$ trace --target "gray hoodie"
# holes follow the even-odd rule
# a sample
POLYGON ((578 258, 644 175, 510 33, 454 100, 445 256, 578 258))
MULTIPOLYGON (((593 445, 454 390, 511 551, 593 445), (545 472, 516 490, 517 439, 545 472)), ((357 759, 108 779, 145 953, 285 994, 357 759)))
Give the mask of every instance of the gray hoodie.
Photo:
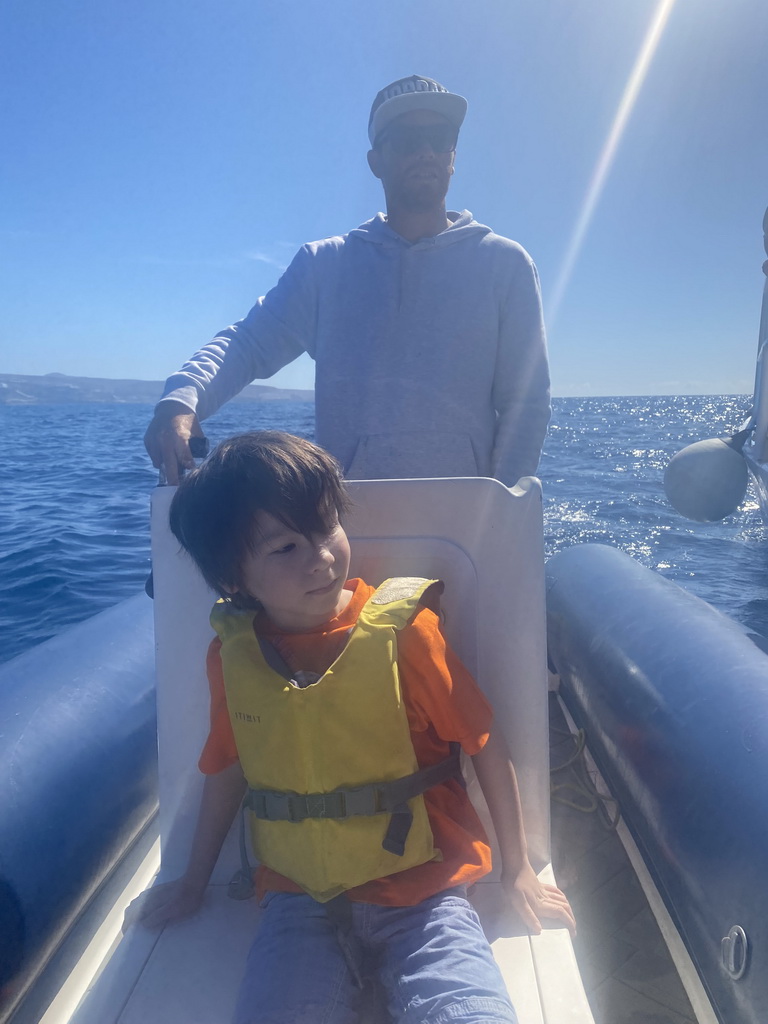
POLYGON ((267 378, 306 350, 316 362, 316 439, 338 458, 349 478, 487 475, 512 485, 520 476, 535 473, 549 417, 549 378, 538 279, 534 264, 523 248, 480 224, 467 211, 447 215, 453 224, 438 235, 410 243, 392 231, 382 213, 347 234, 303 245, 275 287, 242 320, 223 331, 168 380, 162 398, 183 402, 205 419, 252 380, 267 378))

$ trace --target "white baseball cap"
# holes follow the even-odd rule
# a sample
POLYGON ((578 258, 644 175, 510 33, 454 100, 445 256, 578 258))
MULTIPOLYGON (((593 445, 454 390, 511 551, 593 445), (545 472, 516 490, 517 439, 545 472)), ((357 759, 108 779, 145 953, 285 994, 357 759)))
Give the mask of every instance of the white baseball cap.
POLYGON ((368 135, 372 147, 377 137, 394 119, 407 112, 418 109, 427 109, 432 110, 446 117, 457 129, 461 128, 467 109, 467 100, 460 95, 451 93, 437 81, 423 76, 414 75, 390 83, 378 93, 372 104, 368 127, 368 135))

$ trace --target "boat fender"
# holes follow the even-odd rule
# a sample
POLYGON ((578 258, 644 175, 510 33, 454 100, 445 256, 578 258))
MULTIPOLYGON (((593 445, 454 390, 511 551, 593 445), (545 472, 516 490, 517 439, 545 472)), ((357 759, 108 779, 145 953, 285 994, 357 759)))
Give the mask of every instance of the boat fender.
POLYGON ((718 521, 735 512, 745 497, 748 484, 748 468, 741 451, 747 432, 743 431, 731 438, 712 438, 700 441, 686 447, 673 456, 666 468, 664 476, 664 488, 670 504, 684 517, 699 522, 711 522, 718 521))

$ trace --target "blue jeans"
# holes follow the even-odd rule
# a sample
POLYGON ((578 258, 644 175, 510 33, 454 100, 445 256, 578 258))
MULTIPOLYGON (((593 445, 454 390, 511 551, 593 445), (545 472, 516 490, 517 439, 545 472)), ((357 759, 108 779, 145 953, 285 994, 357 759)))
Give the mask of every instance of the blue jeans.
MULTIPOLYGON (((387 907, 351 902, 351 925, 355 940, 365 955, 365 970, 377 983, 377 1003, 386 1007, 386 1020, 401 1024, 517 1024, 517 1018, 477 916, 461 886, 443 891, 413 907, 387 907)), ((234 1018, 234 1024, 357 1024, 364 996, 352 973, 325 908, 304 894, 269 893, 263 903, 264 915, 250 952, 234 1018)))

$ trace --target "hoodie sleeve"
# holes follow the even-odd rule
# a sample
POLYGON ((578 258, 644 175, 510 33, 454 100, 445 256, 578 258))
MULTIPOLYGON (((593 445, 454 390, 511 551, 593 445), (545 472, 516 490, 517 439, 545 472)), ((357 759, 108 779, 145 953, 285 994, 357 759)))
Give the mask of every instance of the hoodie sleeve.
POLYGON ((274 288, 257 302, 245 318, 222 331, 207 345, 194 354, 189 361, 166 381, 161 400, 177 400, 197 413, 200 420, 206 419, 253 380, 268 378, 306 351, 314 353, 314 339, 317 316, 317 297, 313 267, 313 253, 309 246, 302 246, 274 288))
POLYGON ((523 251, 524 262, 516 266, 500 319, 500 333, 493 389, 493 401, 497 416, 496 432, 492 455, 492 474, 511 487, 520 477, 536 473, 550 416, 549 370, 539 280, 535 265, 523 251))

